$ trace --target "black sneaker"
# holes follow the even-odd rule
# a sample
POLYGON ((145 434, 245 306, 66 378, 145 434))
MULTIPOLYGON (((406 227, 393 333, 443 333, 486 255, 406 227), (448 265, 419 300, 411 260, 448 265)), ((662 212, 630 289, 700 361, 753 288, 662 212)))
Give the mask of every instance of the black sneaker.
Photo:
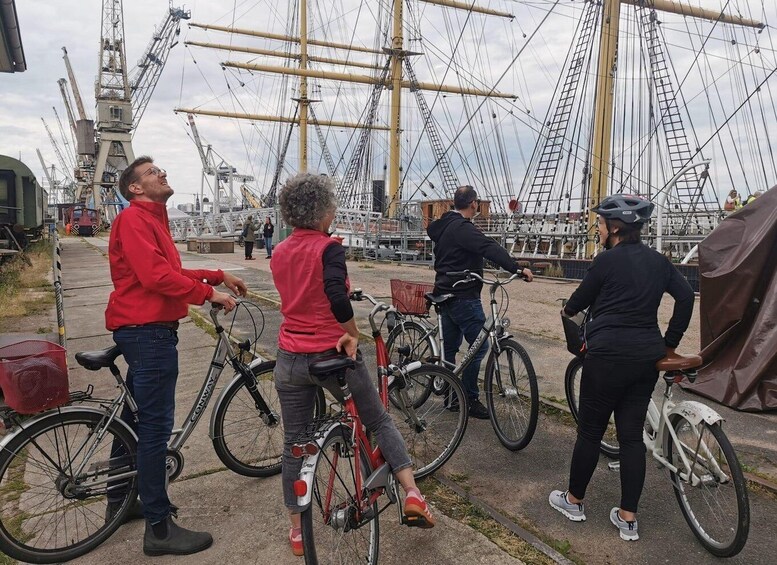
POLYGON ((489 419, 489 412, 487 408, 477 399, 470 400, 469 411, 469 416, 473 418, 480 419, 489 419))

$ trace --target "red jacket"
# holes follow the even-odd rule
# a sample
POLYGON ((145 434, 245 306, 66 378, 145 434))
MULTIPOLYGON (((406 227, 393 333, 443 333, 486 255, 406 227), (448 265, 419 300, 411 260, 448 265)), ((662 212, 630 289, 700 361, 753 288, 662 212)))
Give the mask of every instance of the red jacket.
MULTIPOLYGON (((320 231, 300 228, 295 228, 290 236, 276 247, 270 264, 274 282, 281 299, 281 312, 283 317, 278 338, 278 344, 280 348, 293 353, 313 353, 325 351, 336 347, 338 341, 345 332, 337 321, 331 310, 331 305, 324 291, 323 268, 323 254, 328 245, 340 245, 337 241, 320 231)), ((346 288, 350 283, 346 278, 346 288)))
POLYGON ((123 326, 176 321, 188 314, 188 304, 202 304, 213 295, 212 285, 222 284, 223 271, 182 269, 180 256, 169 231, 166 204, 132 200, 129 207, 117 216, 112 225, 109 244, 109 256, 111 275, 115 290, 111 293, 105 315, 107 329, 112 331, 123 326))

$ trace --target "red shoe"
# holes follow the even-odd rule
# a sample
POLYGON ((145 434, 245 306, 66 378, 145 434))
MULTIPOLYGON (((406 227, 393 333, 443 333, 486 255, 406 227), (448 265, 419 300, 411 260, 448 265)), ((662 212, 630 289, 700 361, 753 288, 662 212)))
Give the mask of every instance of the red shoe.
POLYGON ((289 534, 289 541, 292 549, 293 555, 298 556, 303 556, 304 552, 302 538, 301 529, 297 529, 295 534, 295 528, 291 528, 289 534))
POLYGON ((411 492, 405 497, 404 512, 405 524, 412 527, 431 528, 435 526, 435 521, 424 498, 420 493, 411 492))

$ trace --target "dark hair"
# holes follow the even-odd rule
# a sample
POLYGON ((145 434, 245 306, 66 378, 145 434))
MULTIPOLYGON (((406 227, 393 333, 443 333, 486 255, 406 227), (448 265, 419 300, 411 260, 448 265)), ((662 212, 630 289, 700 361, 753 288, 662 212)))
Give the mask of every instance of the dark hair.
POLYGON ((461 210, 467 208, 471 203, 477 199, 477 194, 474 188, 468 184, 464 186, 458 187, 454 195, 454 208, 457 210, 461 210))
POLYGON ((153 157, 143 155, 137 158, 130 164, 127 167, 122 173, 119 180, 119 189, 121 194, 126 200, 130 201, 134 196, 129 190, 129 186, 137 181, 136 168, 143 164, 149 163, 153 163, 153 157))
POLYGON ((638 223, 628 224, 617 219, 605 219, 608 231, 611 235, 616 235, 623 243, 639 243, 641 240, 641 229, 644 224, 638 223), (618 228, 617 234, 612 234, 612 228, 618 228))

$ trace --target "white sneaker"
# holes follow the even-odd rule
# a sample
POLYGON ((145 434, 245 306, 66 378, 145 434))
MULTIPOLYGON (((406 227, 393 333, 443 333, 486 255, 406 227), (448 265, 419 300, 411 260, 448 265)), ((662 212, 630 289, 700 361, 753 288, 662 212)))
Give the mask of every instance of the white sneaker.
POLYGON ((568 491, 553 490, 549 496, 549 501, 550 505, 572 521, 579 522, 586 520, 583 503, 570 503, 567 498, 568 491))
POLYGON ((636 520, 630 521, 623 520, 620 516, 618 507, 616 507, 611 509, 610 516, 611 523, 619 529, 620 538, 626 541, 635 541, 639 539, 638 530, 638 524, 636 520))

